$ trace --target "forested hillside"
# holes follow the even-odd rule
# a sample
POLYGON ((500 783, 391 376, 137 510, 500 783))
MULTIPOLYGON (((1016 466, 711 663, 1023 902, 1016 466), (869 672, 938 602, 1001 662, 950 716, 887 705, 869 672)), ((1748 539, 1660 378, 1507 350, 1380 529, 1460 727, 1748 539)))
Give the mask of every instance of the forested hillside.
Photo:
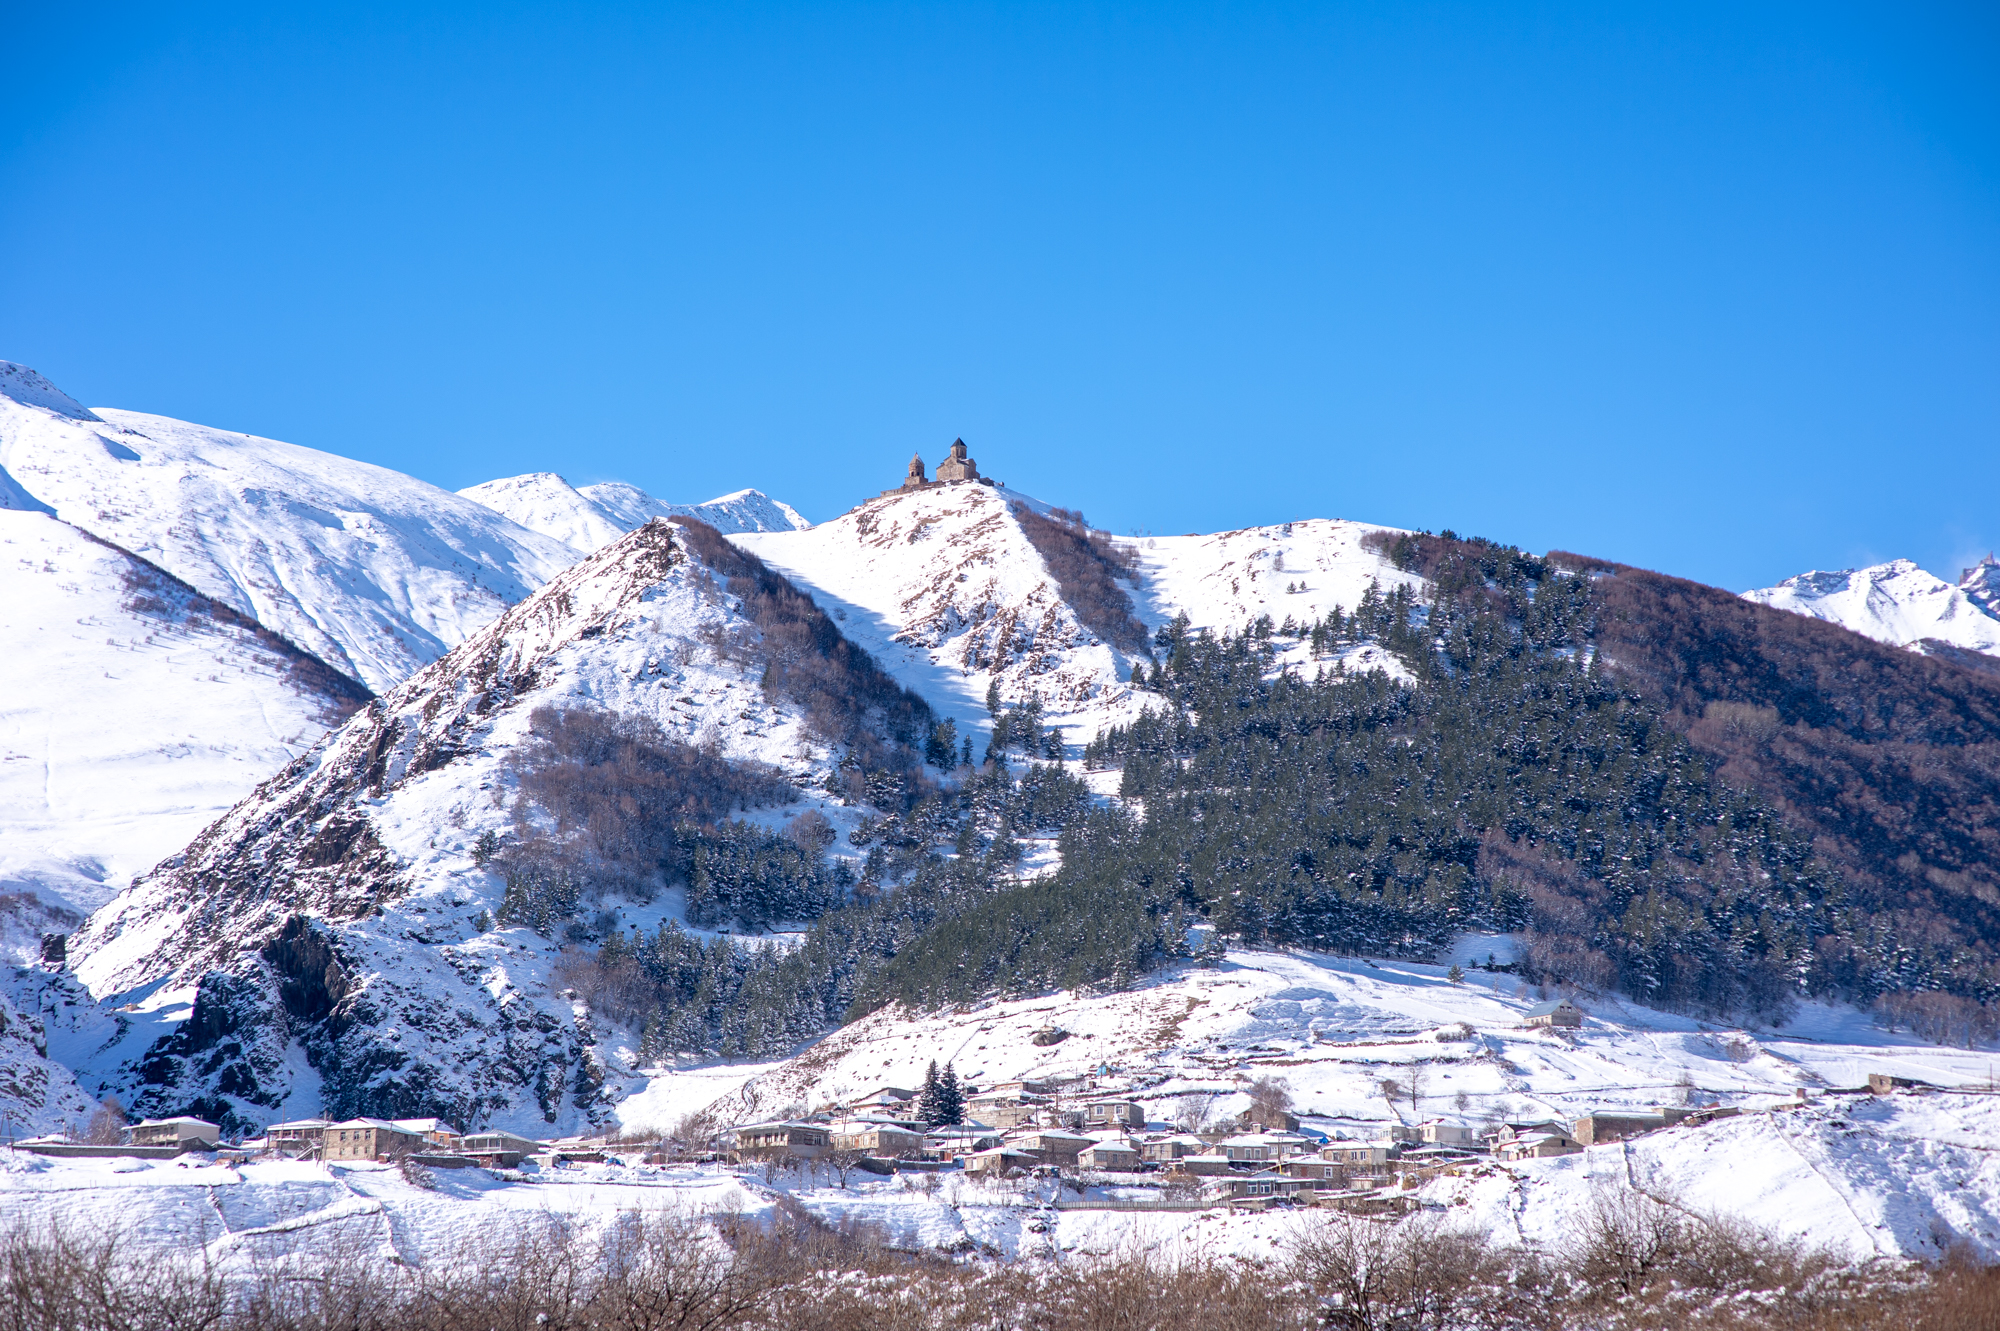
POLYGON ((1233 634, 1165 626, 1137 679, 1157 702, 1142 719, 1089 745, 1086 766, 1122 768, 1119 802, 1091 809, 1078 790, 1033 811, 1021 794, 1073 780, 1041 766, 1019 787, 999 767, 936 789, 880 835, 855 904, 825 915, 795 952, 749 955, 672 933, 608 949, 596 978, 648 1021, 650 1047, 759 1054, 892 1000, 927 1006, 1060 986, 1122 983, 1187 949, 1188 924, 1205 921, 1229 937, 1343 952, 1429 956, 1467 926, 1527 931, 1532 977, 1616 990, 1677 1010, 1780 1015, 1797 996, 1925 995, 1937 1029, 1984 1029, 2000 985, 1992 891, 2000 687, 1973 673, 1678 580, 1561 554, 1540 559, 1486 542, 1415 534, 1381 541, 1393 563, 1427 578, 1429 605, 1400 589, 1310 623, 1258 621, 1233 634), (1050 878, 1016 881, 1011 844, 1030 822, 1060 834, 1061 869, 1050 878), (1346 658, 1365 642, 1388 648, 1413 678, 1347 672, 1346 658))

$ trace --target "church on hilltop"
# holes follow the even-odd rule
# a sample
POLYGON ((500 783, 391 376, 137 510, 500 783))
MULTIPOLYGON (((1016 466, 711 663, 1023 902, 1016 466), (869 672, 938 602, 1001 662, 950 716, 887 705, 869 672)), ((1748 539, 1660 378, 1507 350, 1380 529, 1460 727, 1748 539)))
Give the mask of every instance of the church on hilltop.
POLYGON ((969 457, 966 445, 962 439, 957 439, 951 445, 946 458, 937 465, 934 480, 926 478, 925 465, 920 454, 913 455, 903 484, 896 489, 884 491, 882 495, 892 495, 937 485, 970 481, 995 487, 997 482, 980 474, 974 460, 969 457))

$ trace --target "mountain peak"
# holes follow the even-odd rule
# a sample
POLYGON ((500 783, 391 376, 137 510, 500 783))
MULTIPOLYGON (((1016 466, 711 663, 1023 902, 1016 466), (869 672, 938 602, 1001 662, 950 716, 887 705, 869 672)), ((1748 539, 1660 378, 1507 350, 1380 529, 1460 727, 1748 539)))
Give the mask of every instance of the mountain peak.
POLYGON ((1865 567, 1833 571, 1808 571, 1770 587, 1743 593, 1746 600, 1832 622, 1880 642, 1927 652, 1935 643, 1976 652, 2000 654, 2000 566, 1989 560, 1966 572, 1956 587, 1904 558, 1865 567))
POLYGON ((44 376, 30 367, 9 361, 0 361, 0 395, 25 405, 36 407, 79 421, 99 421, 99 417, 58 388, 44 376))

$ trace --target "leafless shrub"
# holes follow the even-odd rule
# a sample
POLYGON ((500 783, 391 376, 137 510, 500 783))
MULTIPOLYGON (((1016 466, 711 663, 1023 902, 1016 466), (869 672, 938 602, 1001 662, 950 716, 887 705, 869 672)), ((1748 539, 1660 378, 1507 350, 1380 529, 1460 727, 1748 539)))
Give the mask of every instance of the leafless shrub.
POLYGON ((1291 1248, 1289 1273, 1318 1300, 1320 1324, 1343 1331, 1446 1331, 1484 1324, 1505 1325, 1508 1307, 1530 1287, 1518 1271, 1506 1271, 1483 1234, 1455 1228, 1433 1214, 1420 1214, 1397 1224, 1332 1211, 1315 1218, 1291 1248))
POLYGON ((83 1228, 57 1217, 41 1222, 18 1221, 0 1235, 0 1331, 207 1331, 223 1323, 228 1298, 223 1278, 198 1243, 170 1255, 136 1250, 115 1227, 83 1228))
POLYGON ((128 1121, 121 1104, 115 1097, 107 1096, 87 1122, 83 1136, 84 1141, 94 1144, 115 1144, 121 1141, 123 1129, 128 1121))

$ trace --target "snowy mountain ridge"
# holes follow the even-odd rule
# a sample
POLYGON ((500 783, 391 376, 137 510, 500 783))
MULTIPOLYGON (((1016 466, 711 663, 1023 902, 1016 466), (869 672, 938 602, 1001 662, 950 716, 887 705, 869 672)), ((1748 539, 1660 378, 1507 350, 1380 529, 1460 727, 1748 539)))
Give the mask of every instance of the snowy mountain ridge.
POLYGON ((580 553, 589 553, 656 517, 688 516, 726 533, 803 529, 810 526, 794 509, 753 489, 743 489, 697 505, 668 504, 624 482, 606 482, 576 488, 555 473, 542 472, 498 479, 457 492, 500 513, 524 527, 567 544, 580 553))
POLYGON ((570 547, 516 525, 480 504, 394 471, 299 446, 135 412, 85 408, 28 368, 0 361, 0 466, 11 486, 65 521, 147 559, 217 601, 255 620, 379 692, 453 647, 576 559, 570 547))
MULTIPOLYGON (((521 833, 528 818, 512 758, 529 739, 536 711, 544 706, 650 718, 665 732, 727 759, 784 773, 805 799, 766 817, 787 818, 815 806, 839 829, 862 815, 808 792, 834 778, 841 750, 817 737, 799 707, 765 695, 756 663, 723 646, 758 633, 673 524, 655 520, 567 570, 458 648, 359 712, 90 920, 68 943, 71 971, 99 1005, 74 1004, 71 1028, 50 1037, 99 1084, 132 1087, 142 1062, 144 1094, 239 1123, 278 1113, 406 1111, 522 1128, 585 1124, 604 1115, 603 1083, 631 1073, 600 1058, 587 1015, 558 994, 552 976, 563 942, 521 925, 498 924, 509 885, 481 847, 521 833), (138 1003, 110 1029, 105 1012, 138 1003)), ((651 905, 623 903, 628 920, 649 927, 675 915, 671 895, 651 905)))
POLYGON ((1948 583, 1904 558, 1864 568, 1830 572, 1810 571, 1769 587, 1743 593, 1746 600, 1835 623, 1881 642, 1929 654, 1958 650, 2000 656, 2000 561, 1990 554, 1976 566, 1965 570, 1958 585, 1948 583))

